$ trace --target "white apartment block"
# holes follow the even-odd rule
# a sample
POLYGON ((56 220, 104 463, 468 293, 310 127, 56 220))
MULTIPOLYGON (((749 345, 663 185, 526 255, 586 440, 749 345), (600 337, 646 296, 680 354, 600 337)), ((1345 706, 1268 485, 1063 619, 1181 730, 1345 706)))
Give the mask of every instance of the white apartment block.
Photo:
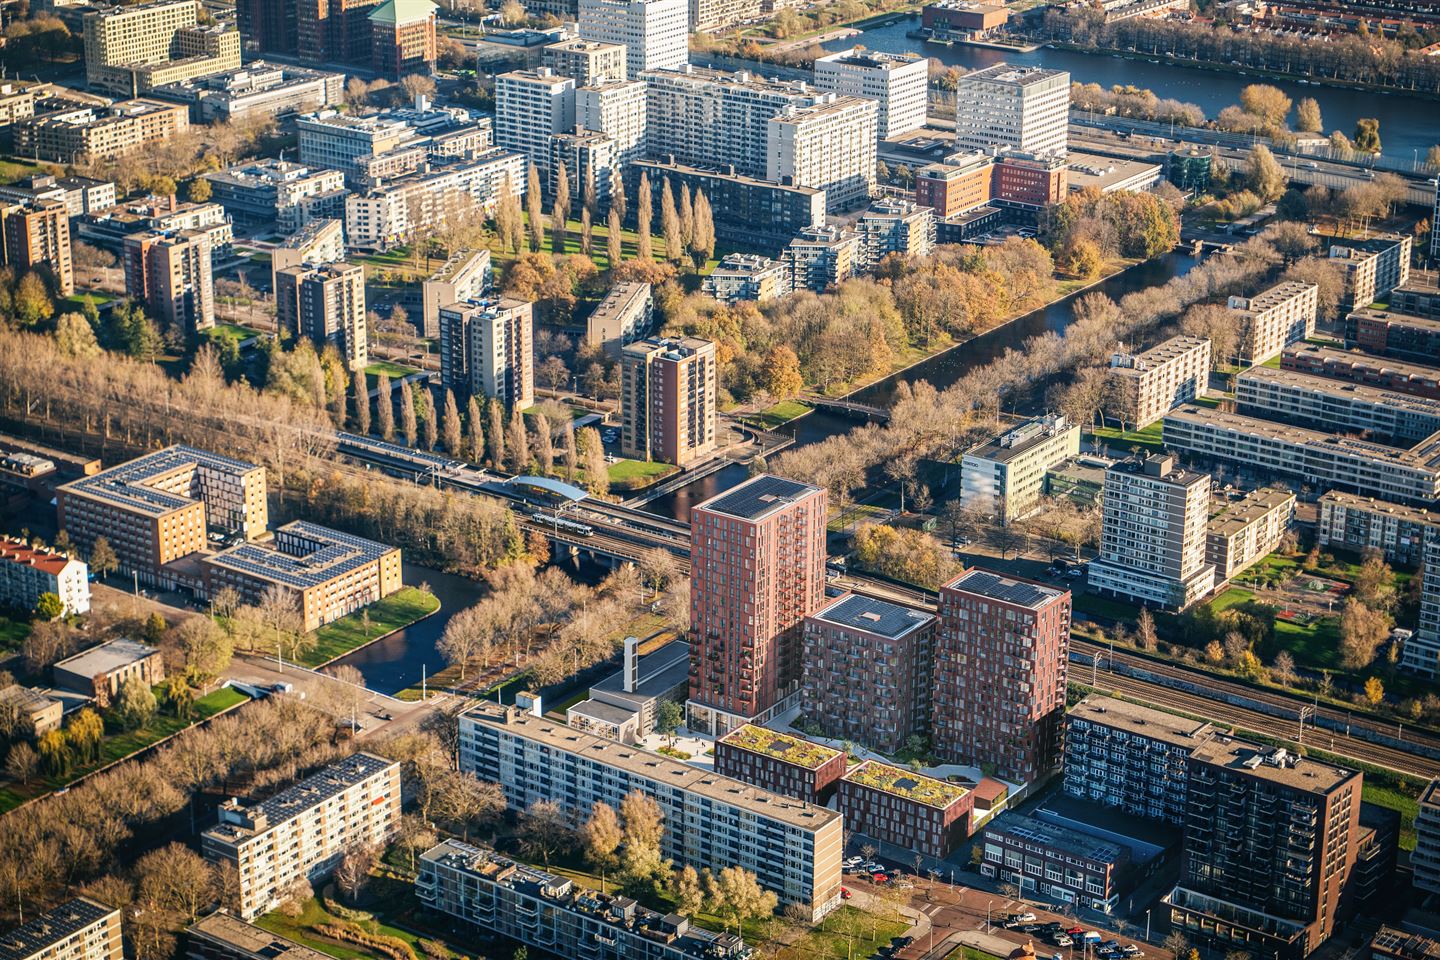
POLYGON ((422 284, 422 315, 421 332, 424 337, 435 338, 440 337, 439 312, 441 307, 454 303, 481 299, 490 289, 492 282, 491 256, 489 249, 469 250, 461 249, 451 254, 444 265, 422 284))
MULTIPOLYGON (((1426 540, 1424 545, 1419 628, 1402 648, 1399 664, 1401 668, 1424 677, 1433 678, 1440 674, 1440 537, 1433 537, 1426 540)), ((1432 808, 1427 811, 1422 807, 1428 822, 1429 835, 1423 845, 1428 848, 1430 859, 1425 868, 1433 882, 1440 886, 1440 812, 1433 809, 1436 800, 1433 787, 1427 793, 1431 800, 1432 808)), ((1422 867, 1417 865, 1416 871, 1417 883, 1421 877, 1422 867)), ((1421 830, 1421 819, 1416 817, 1417 832, 1421 830)), ((1421 853, 1422 845, 1417 841, 1417 854, 1421 853)))
POLYGON ((1296 281, 1286 281, 1272 287, 1253 298, 1231 296, 1227 305, 1240 316, 1241 325, 1236 358, 1240 365, 1259 365, 1280 354, 1286 346, 1313 336, 1318 304, 1318 285, 1296 281))
POLYGON ((470 160, 436 167, 428 172, 412 174, 362 194, 352 194, 345 199, 345 234, 351 247, 374 250, 405 242, 415 230, 443 224, 453 216, 491 215, 507 184, 512 195, 523 196, 527 180, 526 157, 522 154, 494 148, 470 160))
POLYGON ((541 172, 542 180, 551 168, 551 137, 573 131, 575 124, 575 81, 543 67, 533 71, 517 71, 498 75, 495 84, 496 116, 494 129, 496 144, 501 148, 521 153, 541 172))
POLYGON ((1387 295, 1396 287, 1404 285, 1408 281, 1413 241, 1411 237, 1399 234, 1381 234, 1362 241, 1350 241, 1332 244, 1328 260, 1342 270, 1345 285, 1340 304, 1341 310, 1347 312, 1363 308, 1387 295))
POLYGON ((623 45, 589 40, 579 37, 573 37, 544 47, 542 53, 542 66, 559 75, 572 78, 578 87, 615 81, 625 81, 628 75, 627 50, 623 45))
POLYGON ((583 39, 626 46, 627 52, 627 68, 629 77, 638 77, 644 70, 677 69, 688 63, 689 10, 687 0, 579 0, 579 32, 583 39))
POLYGON ((864 268, 871 271, 889 254, 897 254, 903 257, 918 257, 930 254, 934 246, 936 234, 935 212, 932 208, 918 205, 914 202, 892 198, 877 200, 856 222, 856 229, 861 239, 864 268))
POLYGON ((91 605, 87 563, 64 554, 33 548, 25 542, 0 535, 0 605, 27 611, 34 610, 42 594, 51 593, 60 598, 65 616, 87 613, 91 605))
POLYGON ((442 385, 471 395, 493 397, 507 407, 529 408, 534 403, 533 305, 525 300, 503 299, 451 303, 440 308, 439 317, 442 385))
POLYGON ((85 897, 77 897, 10 930, 0 937, 0 957, 4 960, 123 960, 121 911, 85 897))
POLYGON ((411 125, 396 119, 383 117, 358 117, 341 114, 334 110, 324 110, 296 118, 300 163, 310 167, 338 169, 351 178, 358 173, 356 162, 359 158, 388 153, 400 147, 422 139, 411 125))
POLYGON ((815 60, 815 82, 818 89, 842 95, 856 96, 874 100, 879 104, 877 137, 884 139, 923 127, 927 117, 928 75, 929 58, 915 54, 895 54, 870 51, 857 47, 849 51, 841 51, 815 60))
POLYGON ((575 95, 575 121, 578 128, 605 134, 614 142, 617 156, 622 167, 645 157, 647 137, 646 81, 637 79, 623 82, 614 82, 578 88, 575 95))
POLYGON ((960 77, 956 95, 957 104, 955 150, 961 153, 977 152, 993 155, 998 149, 1009 148, 1034 155, 1065 154, 1067 145, 1070 92, 1069 72, 1032 67, 1014 67, 1001 63, 960 77))
POLYGON ((877 103, 857 97, 830 98, 826 94, 826 101, 804 108, 789 107, 769 120, 766 179, 779 183, 825 190, 827 213, 841 212, 867 203, 875 184, 877 103))
POLYGON ((397 833, 401 815, 400 764, 366 753, 358 753, 333 764, 268 799, 247 807, 233 799, 220 806, 220 823, 201 834, 202 852, 209 861, 234 865, 239 875, 239 915, 248 921, 283 904, 292 885, 301 880, 313 883, 328 877, 350 849, 363 845, 385 846, 397 833))
POLYGON ((1091 592, 1120 597, 1146 605, 1182 610, 1213 590, 1216 572, 1205 556, 1211 480, 1208 475, 1177 468, 1170 456, 1155 455, 1118 463, 1107 470, 1104 484, 1102 540, 1099 557, 1089 565, 1088 581, 1091 592))
POLYGON ((991 512, 1006 523, 1024 516, 1035 508, 1043 492, 1047 470, 1056 464, 1079 453, 1080 426, 1067 422, 1063 416, 1051 415, 1029 421, 967 452, 962 459, 962 502, 966 507, 991 512))
POLYGON ((1440 779, 1430 781, 1422 794, 1415 817, 1416 846, 1411 855, 1411 863, 1414 873, 1414 884, 1419 890, 1429 893, 1440 893, 1440 779))
POLYGON ((691 31, 721 30, 734 25, 760 16, 762 9, 761 0, 688 0, 689 21, 691 31))
POLYGON ((1207 338, 1175 336, 1138 355, 1121 352, 1111 354, 1109 379, 1117 393, 1111 413, 1130 429, 1139 430, 1158 420, 1173 407, 1206 396, 1211 363, 1211 341, 1207 338))
POLYGON ((737 865, 754 872, 761 886, 777 893, 782 903, 799 905, 807 917, 817 919, 840 905, 843 817, 824 806, 792 799, 623 743, 582 733, 561 723, 494 703, 480 703, 459 717, 459 769, 501 785, 510 808, 519 812, 538 799, 559 803, 571 817, 585 817, 598 800, 618 809, 624 796, 636 789, 652 798, 664 813, 662 854, 680 864, 716 870, 737 865))
POLYGON ((1440 430, 1440 400, 1404 394, 1383 388, 1294 371, 1261 366, 1250 369, 1235 378, 1235 409, 1241 414, 1277 420, 1334 432, 1378 435, 1394 443, 1417 444, 1440 430))
POLYGON ((1207 530, 1207 561, 1215 567, 1217 583, 1227 582, 1277 549, 1294 520, 1296 497, 1291 491, 1275 488, 1267 488, 1252 492, 1236 503, 1228 504, 1217 514, 1210 519, 1207 530))

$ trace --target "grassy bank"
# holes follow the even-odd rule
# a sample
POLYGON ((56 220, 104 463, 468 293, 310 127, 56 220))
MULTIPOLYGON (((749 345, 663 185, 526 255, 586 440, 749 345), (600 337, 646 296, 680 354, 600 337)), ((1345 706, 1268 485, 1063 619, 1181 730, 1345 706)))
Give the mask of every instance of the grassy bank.
POLYGON ((354 613, 319 628, 314 634, 315 641, 297 657, 301 666, 311 667, 321 666, 368 643, 411 624, 435 612, 441 605, 434 596, 415 587, 406 587, 401 590, 354 613))

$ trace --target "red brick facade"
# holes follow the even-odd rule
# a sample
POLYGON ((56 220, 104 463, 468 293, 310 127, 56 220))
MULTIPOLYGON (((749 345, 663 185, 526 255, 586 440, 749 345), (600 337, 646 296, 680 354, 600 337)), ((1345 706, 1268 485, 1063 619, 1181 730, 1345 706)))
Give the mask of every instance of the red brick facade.
POLYGON ((847 829, 883 843, 890 844, 931 857, 945 858, 970 836, 974 797, 970 792, 919 774, 912 774, 875 761, 868 761, 839 782, 838 809, 844 816, 847 829), (898 785, 896 789, 886 789, 861 782, 870 774, 876 774, 898 785), (934 802, 918 799, 913 786, 941 796, 934 802))

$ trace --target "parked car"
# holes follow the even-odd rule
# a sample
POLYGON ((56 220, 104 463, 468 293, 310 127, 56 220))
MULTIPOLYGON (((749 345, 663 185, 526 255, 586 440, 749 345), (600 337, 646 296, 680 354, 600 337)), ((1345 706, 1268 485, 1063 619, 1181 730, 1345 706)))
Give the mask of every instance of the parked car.
POLYGON ((891 944, 898 950, 910 946, 914 941, 914 937, 903 935, 892 938, 891 944))
POLYGON ((886 873, 878 872, 871 876, 872 881, 877 884, 884 884, 889 882, 890 877, 886 873))
POLYGON ((1081 937, 1085 932, 1083 927, 1075 926, 1074 927, 1066 928, 1064 932, 1073 937, 1081 937))
POLYGON ((1023 924, 1026 923, 1035 923, 1037 919, 1036 915, 1031 912, 1024 912, 1013 915, 1015 916, 1012 918, 1023 924))
POLYGON ((841 890, 841 894, 842 900, 848 900, 852 898, 853 894, 848 888, 842 887, 841 890))
POLYGON ((845 858, 842 862, 844 866, 853 868, 864 862, 864 858, 857 855, 845 858))
POLYGON ((1122 950, 1124 956, 1133 960, 1144 957, 1144 951, 1137 945, 1133 943, 1125 946, 1122 950))
POLYGON ((1057 932, 1051 936, 1051 941, 1055 946, 1068 947, 1073 945, 1073 940, 1066 934, 1062 932, 1057 932))

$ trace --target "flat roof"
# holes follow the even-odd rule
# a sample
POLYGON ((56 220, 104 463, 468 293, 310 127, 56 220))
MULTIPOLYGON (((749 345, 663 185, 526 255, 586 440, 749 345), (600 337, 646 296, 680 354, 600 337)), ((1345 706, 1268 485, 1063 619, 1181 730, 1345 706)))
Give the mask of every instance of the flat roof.
POLYGON ((1293 370, 1256 366, 1240 374, 1237 379, 1237 400, 1239 383, 1262 381, 1316 394, 1351 397, 1372 405, 1390 408, 1428 417, 1440 417, 1440 400, 1348 380, 1344 380, 1293 370))
POLYGON ((1346 509, 1357 510, 1389 516, 1397 520, 1426 525, 1440 525, 1440 512, 1430 510, 1426 508, 1397 503, 1336 490, 1331 490, 1322 495, 1317 502, 1323 505, 1329 503, 1346 509))
POLYGON ((1431 781, 1422 792, 1418 802, 1420 806, 1440 813, 1440 777, 1431 781))
POLYGON ((746 723, 736 728, 718 741, 729 746, 774 758, 793 765, 813 770, 842 755, 841 751, 819 743, 753 724, 746 723))
POLYGON ((84 897, 76 897, 0 936, 0 960, 24 960, 119 911, 84 897))
POLYGON ((1172 420, 1184 423, 1198 423, 1214 429, 1261 436, 1270 439, 1300 445, 1322 446, 1328 449, 1339 449, 1354 455, 1397 464, 1417 470, 1435 472, 1440 466, 1440 457, 1431 456, 1437 438, 1427 438, 1411 449, 1399 448, 1212 408, 1186 404, 1169 411, 1164 417, 1167 424, 1172 420))
POLYGON ((301 590, 320 585, 376 561, 398 548, 304 521, 298 520, 277 528, 274 539, 265 543, 245 542, 205 558, 205 563, 266 581, 301 590))
POLYGON ((648 654, 640 657, 637 665, 638 681, 635 691, 624 691, 624 668, 606 677, 590 687, 592 698, 597 691, 612 697, 632 700, 638 705, 667 693, 687 681, 689 674, 690 644, 677 638, 648 654))
POLYGON ((727 804, 802 830, 817 831, 841 817, 839 813, 824 807, 769 792, 733 779, 632 746, 577 731, 560 723, 486 701, 476 705, 461 715, 506 733, 642 777, 662 786, 693 793, 719 803, 727 804))
POLYGON ((1062 415, 1048 415, 1035 418, 1013 427, 1001 434, 971 449, 964 456, 1001 463, 1008 462, 1060 434, 1074 431, 1078 435, 1079 425, 1068 423, 1062 415))
POLYGON ((1347 319, 1368 320, 1429 331, 1440 331, 1440 319, 1433 319, 1416 315, 1407 314, 1388 309, 1377 309, 1366 306, 1352 311, 1347 315, 1347 319))
POLYGON ((876 598, 851 593, 840 597, 813 614, 811 618, 850 628, 858 629, 892 639, 897 639, 918 629, 935 620, 932 614, 876 598))
POLYGON ((1327 365, 1331 363, 1374 370, 1381 373, 1390 372, 1410 378, 1434 382, 1440 381, 1440 368, 1419 363, 1376 356, 1359 351, 1347 350, 1321 344, 1297 343, 1285 348, 1282 354, 1282 360, 1295 359, 1315 360, 1327 365))
POLYGON ((160 516, 201 501, 156 489, 152 484, 174 473, 186 470, 203 469, 232 476, 241 477, 264 469, 257 465, 184 445, 174 446, 139 457, 117 466, 63 485, 61 491, 94 499, 131 511, 153 516, 160 516))
POLYGON ((1069 151, 1067 156, 1068 162, 1068 180, 1072 190, 1094 185, 1103 191, 1143 175, 1152 174, 1158 178, 1161 170, 1161 164, 1146 160, 1122 159, 1069 151))
MULTIPOLYGON (((1166 455, 1152 454, 1148 456, 1128 458, 1117 462, 1107 470, 1107 475, 1112 472, 1141 476, 1153 482, 1167 483, 1176 486, 1187 488, 1203 483, 1208 485, 1211 479, 1210 475, 1179 467, 1174 464, 1174 458, 1166 455), (1153 472, 1146 468, 1153 464, 1157 465, 1158 472, 1153 472)), ((1211 408, 1188 405, 1179 409, 1209 410, 1211 408)))
POLYGON ((1069 76, 1067 71, 1033 67, 1012 66, 1003 62, 986 68, 974 71, 961 77, 959 82, 983 81, 1004 83, 1024 87, 1062 76, 1069 76))
POLYGON ((968 791, 960 786, 874 760, 869 760, 847 773, 842 780, 890 794, 907 800, 942 809, 947 808, 964 797, 968 791))
POLYGON ((1241 312, 1259 312, 1276 307, 1296 297, 1318 288, 1316 284, 1299 281, 1284 281, 1270 287, 1251 298, 1245 298, 1247 305, 1242 308, 1236 308, 1241 312))
POLYGON ((755 477, 698 505, 695 509, 750 520, 758 520, 790 504, 821 492, 819 487, 771 474, 764 474, 755 477))
POLYGON ((1111 366, 1110 373, 1114 375, 1137 377, 1146 372, 1203 348, 1208 348, 1210 342, 1207 338, 1193 337, 1181 335, 1170 338, 1138 354, 1116 353, 1132 361, 1130 366, 1111 366))
POLYGON ((26 713, 33 714, 46 709, 51 705, 60 703, 39 690, 13 683, 7 686, 0 687, 0 704, 6 704, 26 713))
POLYGON ((1128 851, 1119 844, 1109 842, 1067 827, 1041 820, 1033 816, 1013 811, 1005 811, 986 823, 982 829, 987 833, 1005 834, 1022 841, 1049 848, 1061 853, 1098 863, 1117 864, 1128 858, 1128 851))
POLYGON ((104 642, 57 663, 53 667, 87 677, 95 677, 143 660, 158 653, 158 648, 125 637, 104 642))
POLYGON ((641 281, 625 281, 617 284, 609 290, 604 298, 591 314, 592 319, 603 320, 611 316, 623 314, 637 308, 640 303, 649 298, 651 291, 651 284, 641 281))
POLYGON ((1067 711, 1067 718, 1079 719, 1141 735, 1147 738, 1186 748, 1192 748, 1214 733, 1209 722, 1190 719, 1118 698, 1092 695, 1086 697, 1067 711))
POLYGON ((594 699, 588 698, 574 704, 567 708, 567 719, 570 712, 601 721, 621 725, 637 717, 637 712, 594 699))
POLYGON ((1258 745, 1226 736, 1216 736, 1194 748, 1190 755, 1191 759, 1230 770, 1243 771, 1248 775, 1296 790, 1326 795, 1358 775, 1354 771, 1299 756, 1281 748, 1258 745))
POLYGON ((997 601, 1038 610, 1068 593, 1043 584, 1011 577, 996 572, 978 568, 973 568, 961 574, 942 588, 979 595, 997 601))
POLYGON ((364 752, 351 755, 286 788, 268 799, 245 808, 244 812, 252 817, 263 815, 265 824, 257 830, 239 824, 222 822, 204 833, 229 841, 239 840, 268 830, 318 806, 327 800, 397 764, 398 763, 364 752))
POLYGON ((216 912, 198 920, 188 928, 188 934, 203 936, 264 960, 278 960, 283 957, 292 960, 331 960, 329 955, 278 935, 226 913, 216 912))
POLYGON ((1291 491, 1272 488, 1264 488, 1250 493, 1238 502, 1226 503, 1220 512, 1212 516, 1208 522, 1207 533, 1227 537, 1235 535, 1265 517, 1288 502, 1294 503, 1296 497, 1291 491))

